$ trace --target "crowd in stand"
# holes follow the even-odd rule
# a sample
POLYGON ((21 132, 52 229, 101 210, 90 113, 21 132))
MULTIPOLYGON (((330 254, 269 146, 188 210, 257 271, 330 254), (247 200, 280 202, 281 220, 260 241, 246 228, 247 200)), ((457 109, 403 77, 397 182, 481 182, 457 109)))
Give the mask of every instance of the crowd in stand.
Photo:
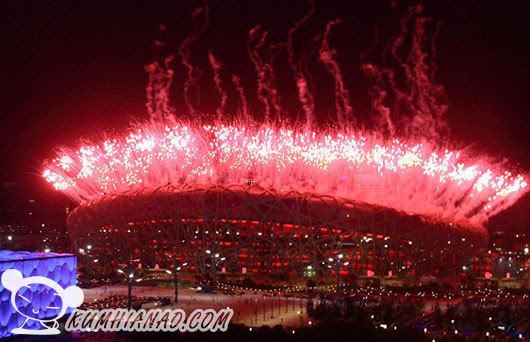
POLYGON ((528 299, 482 298, 470 298, 447 302, 443 308, 438 304, 434 306, 430 313, 423 310, 425 299, 416 298, 380 297, 376 300, 369 300, 365 297, 351 296, 322 297, 307 302, 307 311, 309 317, 320 322, 348 322, 372 326, 376 329, 392 330, 411 329, 422 331, 427 335, 435 339, 453 336, 458 337, 492 337, 515 339, 530 338, 530 318, 529 303, 528 299))

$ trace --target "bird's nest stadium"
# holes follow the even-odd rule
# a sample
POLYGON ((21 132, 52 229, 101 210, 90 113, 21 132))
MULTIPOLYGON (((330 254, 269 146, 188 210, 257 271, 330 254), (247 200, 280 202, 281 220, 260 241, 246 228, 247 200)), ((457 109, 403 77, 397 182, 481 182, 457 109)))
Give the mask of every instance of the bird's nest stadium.
POLYGON ((295 192, 280 192, 253 185, 176 187, 168 185, 149 192, 141 191, 105 196, 77 207, 68 217, 69 232, 76 249, 91 245, 100 263, 110 264, 123 263, 134 259, 148 266, 173 267, 175 262, 182 266, 182 271, 203 274, 253 274, 282 279, 311 275, 319 277, 434 275, 453 275, 467 258, 487 243, 487 232, 484 228, 441 223, 426 218, 397 211, 393 209, 326 196, 295 192))

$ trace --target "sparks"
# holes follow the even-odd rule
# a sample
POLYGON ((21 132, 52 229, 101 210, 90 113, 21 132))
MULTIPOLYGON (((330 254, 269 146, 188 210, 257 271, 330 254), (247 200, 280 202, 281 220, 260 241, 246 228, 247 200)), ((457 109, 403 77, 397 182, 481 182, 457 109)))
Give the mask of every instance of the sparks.
POLYGON ((314 41, 320 42, 319 59, 335 80, 336 121, 325 129, 318 126, 309 79, 292 49, 295 34, 313 14, 313 8, 289 30, 287 43, 271 43, 267 31, 258 24, 248 32, 248 54, 257 74, 257 99, 263 106, 262 113, 251 113, 239 76, 231 75, 241 107, 239 114, 228 116, 225 112, 228 96, 222 82, 222 62, 209 50, 209 59, 217 92, 220 98, 215 117, 200 114, 190 94, 197 90, 196 71, 190 57, 191 43, 197 40, 209 24, 209 10, 206 5, 193 11, 194 23, 202 14, 204 23, 183 42, 179 49, 181 60, 188 72, 183 91, 188 112, 198 119, 191 120, 177 116, 168 99, 169 89, 173 81, 172 56, 148 66, 149 82, 146 88, 148 121, 140 123, 122 135, 100 142, 86 143, 76 148, 65 148, 45 165, 44 179, 82 205, 109 195, 141 190, 154 191, 168 184, 175 186, 214 185, 256 185, 281 191, 295 191, 342 198, 390 208, 444 222, 483 225, 489 218, 512 205, 527 191, 527 176, 513 172, 483 156, 473 156, 446 146, 447 126, 444 117, 447 107, 442 101, 443 87, 435 83, 426 58, 427 25, 429 20, 421 15, 422 5, 412 6, 400 26, 400 32, 389 47, 390 57, 402 67, 408 88, 397 85, 395 72, 364 61, 361 66, 371 82, 374 126, 369 130, 356 128, 353 107, 332 44, 331 29, 341 21, 333 20, 328 23, 322 36, 314 41), (274 67, 274 58, 285 45, 305 118, 305 124, 291 125, 287 123, 295 115, 287 115, 281 104, 274 67), (414 29, 411 33, 412 44, 407 54, 404 42, 411 24, 414 29), (389 101, 396 104, 391 111, 389 101))
POLYGON ((250 178, 258 185, 284 191, 292 190, 330 195, 392 208, 409 213, 418 214, 445 221, 468 221, 475 224, 481 224, 493 215, 515 202, 526 190, 528 183, 523 175, 514 175, 486 162, 465 158, 461 152, 439 149, 427 143, 411 144, 397 140, 386 141, 367 134, 321 132, 266 125, 256 128, 246 125, 219 124, 204 126, 181 123, 170 125, 147 123, 134 129, 127 135, 97 144, 80 146, 76 149, 65 149, 48 165, 43 175, 55 187, 80 203, 95 200, 105 194, 118 193, 146 188, 155 189, 165 184, 246 184, 250 178))

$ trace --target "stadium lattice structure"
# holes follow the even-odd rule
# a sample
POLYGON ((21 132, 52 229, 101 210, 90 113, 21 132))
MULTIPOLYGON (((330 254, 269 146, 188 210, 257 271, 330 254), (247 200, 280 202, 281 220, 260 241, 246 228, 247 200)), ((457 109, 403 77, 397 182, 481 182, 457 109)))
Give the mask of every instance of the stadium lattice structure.
POLYGON ((149 192, 141 191, 106 196, 96 201, 81 205, 72 212, 68 219, 69 231, 77 249, 91 244, 101 264, 126 263, 130 260, 137 260, 145 266, 173 267, 174 259, 185 271, 211 274, 232 273, 254 273, 283 279, 310 275, 343 277, 351 275, 388 276, 390 270, 393 275, 455 274, 472 251, 485 246, 488 234, 482 229, 448 225, 431 221, 417 215, 411 215, 387 208, 344 200, 330 196, 320 196, 292 191, 283 193, 249 184, 245 186, 193 186, 177 187, 168 185, 149 192))

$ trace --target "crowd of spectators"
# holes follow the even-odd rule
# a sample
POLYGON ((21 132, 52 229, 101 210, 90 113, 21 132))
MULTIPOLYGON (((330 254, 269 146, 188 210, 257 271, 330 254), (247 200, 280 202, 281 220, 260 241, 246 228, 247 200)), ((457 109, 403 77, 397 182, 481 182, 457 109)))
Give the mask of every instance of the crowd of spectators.
POLYGON ((414 296, 408 297, 366 297, 354 295, 343 295, 337 294, 317 297, 307 302, 307 312, 310 318, 321 323, 336 322, 369 325, 377 329, 389 330, 410 329, 419 331, 434 339, 449 337, 480 337, 485 338, 492 337, 515 339, 530 339, 530 301, 526 298, 508 299, 503 296, 486 298, 472 297, 441 301, 414 296), (425 310, 427 304, 433 309, 425 310))

